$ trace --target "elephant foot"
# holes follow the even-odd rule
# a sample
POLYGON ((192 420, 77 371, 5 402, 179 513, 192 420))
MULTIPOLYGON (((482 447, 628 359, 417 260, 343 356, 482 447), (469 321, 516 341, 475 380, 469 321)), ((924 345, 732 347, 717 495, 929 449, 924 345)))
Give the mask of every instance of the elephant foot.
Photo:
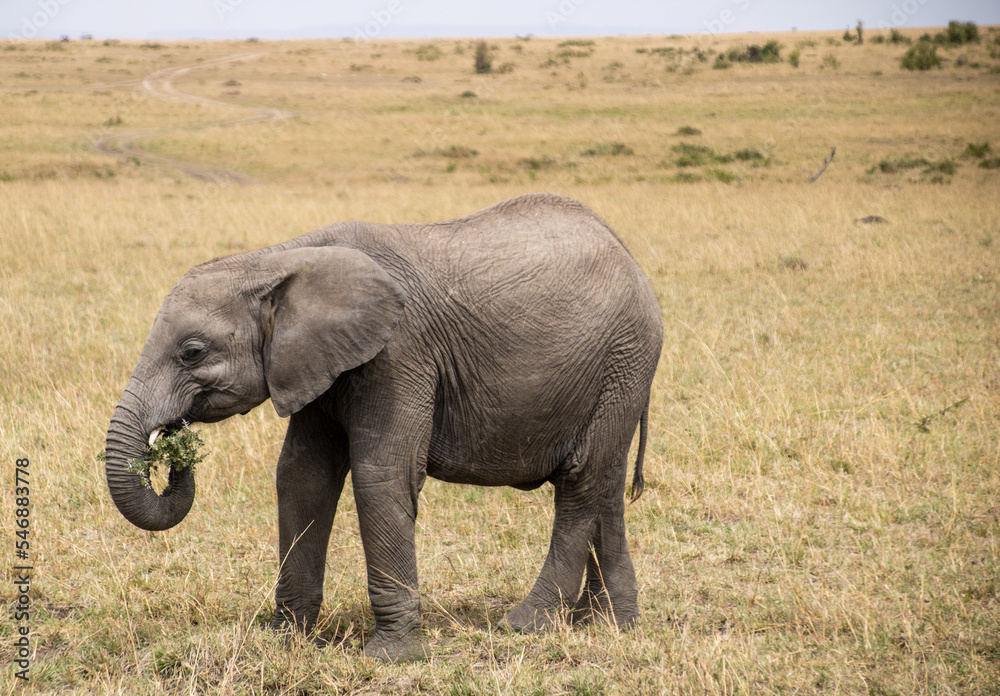
POLYGON ((623 602, 617 605, 612 603, 606 592, 593 593, 585 590, 570 614, 570 620, 573 625, 582 625, 590 623, 601 623, 614 626, 620 629, 628 629, 635 625, 639 619, 638 607, 633 603, 623 602))
POLYGON ((561 615, 561 610, 534 606, 525 601, 506 615, 505 623, 511 629, 519 633, 529 633, 543 631, 551 627, 561 615))
POLYGON ((429 658, 428 652, 421 639, 419 633, 403 636, 390 634, 386 631, 377 631, 370 637, 364 649, 364 655, 380 662, 407 663, 423 661, 429 658))
POLYGON ((295 614, 286 607, 279 607, 276 611, 270 626, 272 630, 278 633, 292 633, 307 634, 311 632, 316 623, 318 612, 314 615, 302 614, 295 614))

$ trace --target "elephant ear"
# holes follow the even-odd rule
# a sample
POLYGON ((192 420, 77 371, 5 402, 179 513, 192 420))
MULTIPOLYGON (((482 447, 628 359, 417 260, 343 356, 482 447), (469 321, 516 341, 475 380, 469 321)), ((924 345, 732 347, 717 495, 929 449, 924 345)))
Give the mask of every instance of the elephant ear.
POLYGON ((257 261, 266 278, 261 317, 263 340, 262 354, 264 374, 275 410, 281 418, 295 413, 327 391, 339 375, 370 360, 381 351, 391 336, 403 310, 406 294, 402 287, 369 256, 353 248, 335 247, 306 247, 271 253, 257 261))

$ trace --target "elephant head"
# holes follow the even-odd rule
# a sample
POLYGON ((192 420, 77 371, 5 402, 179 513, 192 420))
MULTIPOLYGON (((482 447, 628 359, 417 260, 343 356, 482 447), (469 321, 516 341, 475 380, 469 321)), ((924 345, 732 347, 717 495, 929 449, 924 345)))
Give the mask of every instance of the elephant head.
POLYGON ((168 295, 155 320, 136 367, 113 414, 107 436, 105 457, 108 488, 119 511, 133 524, 147 530, 169 529, 179 523, 191 508, 196 488, 191 470, 170 471, 167 488, 159 495, 144 485, 140 475, 130 469, 127 462, 141 458, 158 430, 176 428, 183 422, 215 422, 250 410, 270 397, 277 413, 284 417, 296 412, 328 390, 338 375, 371 360, 387 343, 402 313, 406 295, 402 287, 365 253, 348 247, 303 247, 250 253, 224 258, 191 269, 168 295))

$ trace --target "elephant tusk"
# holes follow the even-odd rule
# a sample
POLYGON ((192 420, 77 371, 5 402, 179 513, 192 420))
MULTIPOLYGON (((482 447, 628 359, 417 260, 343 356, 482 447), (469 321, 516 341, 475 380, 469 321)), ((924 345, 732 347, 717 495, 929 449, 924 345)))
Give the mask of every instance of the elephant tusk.
POLYGON ((157 440, 163 433, 163 428, 157 428, 149 435, 149 447, 152 448, 157 440))

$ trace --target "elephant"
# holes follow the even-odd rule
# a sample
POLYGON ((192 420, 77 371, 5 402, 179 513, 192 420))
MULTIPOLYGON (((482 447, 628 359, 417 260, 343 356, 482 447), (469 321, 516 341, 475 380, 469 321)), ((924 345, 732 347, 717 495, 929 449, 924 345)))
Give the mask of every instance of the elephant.
POLYGON ((639 428, 631 498, 641 495, 651 387, 662 346, 662 316, 651 284, 620 239, 602 219, 575 199, 528 193, 455 220, 428 224, 334 223, 280 244, 213 260, 190 269, 165 298, 108 427, 105 454, 107 484, 114 503, 127 520, 144 530, 165 530, 187 515, 196 491, 190 468, 170 469, 165 489, 158 495, 128 463, 143 456, 152 435, 196 422, 210 423, 248 412, 268 399, 288 425, 276 468, 280 564, 272 629, 312 632, 321 608, 328 542, 337 505, 350 471, 375 622, 363 653, 388 662, 427 658, 421 627, 414 534, 419 494, 428 476, 447 482, 532 490, 548 482, 554 487, 554 517, 548 554, 529 594, 504 620, 509 631, 541 631, 555 621, 604 621, 627 628, 639 619, 637 582, 626 539, 624 518, 629 447, 639 428))

